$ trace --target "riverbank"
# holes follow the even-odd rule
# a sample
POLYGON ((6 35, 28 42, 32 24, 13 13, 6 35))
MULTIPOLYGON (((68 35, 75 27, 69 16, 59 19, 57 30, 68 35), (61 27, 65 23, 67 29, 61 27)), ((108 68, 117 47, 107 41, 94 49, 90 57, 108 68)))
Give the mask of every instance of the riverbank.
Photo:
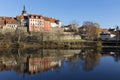
POLYGON ((120 46, 118 45, 111 45, 113 46, 108 45, 104 45, 102 43, 104 42, 98 41, 92 41, 78 40, 80 41, 76 40, 78 41, 45 41, 40 43, 26 42, 18 42, 20 43, 15 42, 17 43, 13 42, 15 43, 9 42, 0 42, 0 48, 12 48, 10 47, 15 48, 39 48, 43 49, 41 48, 46 49, 60 49, 58 48, 63 49, 65 49, 63 48, 68 49, 77 49, 86 47, 87 48, 91 47, 94 48, 98 47, 105 48, 120 48, 120 46))

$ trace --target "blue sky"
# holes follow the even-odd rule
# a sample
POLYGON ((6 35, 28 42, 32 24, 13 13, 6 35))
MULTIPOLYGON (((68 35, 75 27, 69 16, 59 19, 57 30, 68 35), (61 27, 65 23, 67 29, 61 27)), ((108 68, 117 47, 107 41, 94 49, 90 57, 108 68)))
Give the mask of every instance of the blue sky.
POLYGON ((65 25, 72 23, 74 21, 78 22, 80 26, 85 21, 90 21, 99 23, 102 28, 113 28, 117 25, 119 25, 120 27, 120 0, 0 0, 0 16, 10 16, 15 17, 16 15, 20 15, 24 4, 26 7, 27 13, 39 14, 50 17, 53 17, 57 19, 60 19, 64 25, 67 24, 65 25))

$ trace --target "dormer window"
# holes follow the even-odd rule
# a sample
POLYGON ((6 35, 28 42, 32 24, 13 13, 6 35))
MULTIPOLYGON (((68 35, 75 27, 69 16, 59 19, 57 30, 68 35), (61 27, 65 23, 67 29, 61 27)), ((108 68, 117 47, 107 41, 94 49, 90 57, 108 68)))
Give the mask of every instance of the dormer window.
POLYGON ((38 16, 35 17, 38 18, 38 16))
POLYGON ((34 18, 34 16, 31 16, 31 18, 34 18))

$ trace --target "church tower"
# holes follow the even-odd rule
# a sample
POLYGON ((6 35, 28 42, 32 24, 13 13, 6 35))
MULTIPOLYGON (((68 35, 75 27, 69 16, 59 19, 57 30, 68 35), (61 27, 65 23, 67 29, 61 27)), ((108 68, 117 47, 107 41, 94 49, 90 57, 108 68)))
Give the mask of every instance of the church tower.
POLYGON ((25 4, 23 7, 22 15, 26 16, 27 14, 27 12, 25 8, 25 4))

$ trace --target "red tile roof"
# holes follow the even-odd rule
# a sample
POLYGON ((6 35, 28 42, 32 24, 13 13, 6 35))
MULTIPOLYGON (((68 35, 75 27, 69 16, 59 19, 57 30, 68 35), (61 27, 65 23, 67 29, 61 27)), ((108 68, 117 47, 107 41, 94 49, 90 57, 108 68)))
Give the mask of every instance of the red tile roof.
POLYGON ((47 17, 43 17, 45 21, 49 21, 49 18, 47 17))
POLYGON ((21 16, 17 16, 17 18, 22 19, 24 19, 24 16, 22 14, 21 16))
POLYGON ((43 16, 35 14, 28 14, 29 19, 30 18, 34 18, 38 17, 39 18, 43 18, 43 16))
POLYGON ((53 18, 49 18, 49 20, 51 23, 55 23, 55 19, 53 18))
POLYGON ((109 32, 108 29, 101 29, 100 32, 105 33, 109 32))
POLYGON ((3 25, 1 26, 5 25, 5 21, 4 20, 0 20, 0 25, 3 25))
MULTIPOLYGON (((54 19, 56 18, 51 18, 40 15, 36 14, 28 14, 28 18, 38 19, 36 18, 41 19, 41 18, 44 19, 46 21, 50 21, 52 23, 58 23, 59 20, 54 19)), ((17 16, 17 18, 21 19, 25 19, 25 16, 21 15, 22 16, 17 16)))
POLYGON ((16 20, 13 18, 5 18, 5 23, 8 24, 18 24, 17 20, 16 20))

